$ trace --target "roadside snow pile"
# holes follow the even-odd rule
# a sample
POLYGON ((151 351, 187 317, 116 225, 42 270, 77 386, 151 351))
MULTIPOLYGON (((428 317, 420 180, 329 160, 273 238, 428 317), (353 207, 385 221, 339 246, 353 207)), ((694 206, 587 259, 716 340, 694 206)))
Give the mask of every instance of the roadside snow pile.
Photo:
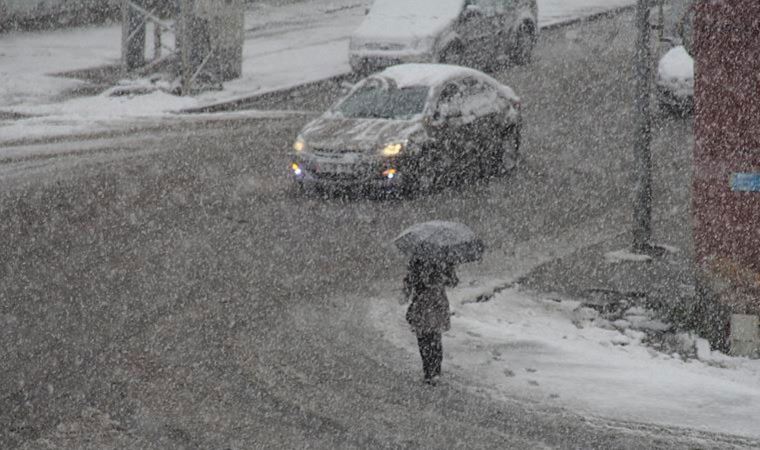
POLYGON ((138 117, 162 115, 198 105, 195 98, 177 96, 164 92, 170 88, 169 83, 158 80, 136 80, 134 81, 125 81, 114 87, 109 89, 97 96, 76 98, 64 102, 40 105, 10 108, 10 111, 31 116, 59 116, 63 119, 71 120, 77 118, 85 119, 89 118, 101 120, 129 117, 138 117))
POLYGON ((617 263, 625 261, 639 262, 650 261, 652 258, 648 255, 632 253, 632 252, 625 250, 616 251, 610 252, 604 255, 607 262, 613 263, 617 263))
POLYGON ((0 103, 3 107, 47 103, 53 101, 65 91, 82 85, 82 81, 57 77, 51 74, 98 66, 118 62, 120 54, 120 40, 121 26, 117 25, 94 27, 81 27, 64 30, 37 32, 11 32, 0 35, 0 103))
POLYGON ((76 98, 64 102, 9 108, 10 112, 30 116, 19 120, 0 121, 1 134, 0 143, 54 136, 67 135, 77 133, 90 133, 123 127, 131 123, 148 123, 158 117, 169 117, 183 109, 198 106, 196 98, 176 96, 166 92, 171 86, 162 81, 153 82, 142 80, 117 85, 96 96, 76 98))
MULTIPOLYGON (((472 302, 478 294, 469 288, 448 291, 453 311, 451 330, 444 335, 444 371, 479 393, 497 398, 522 398, 562 406, 586 415, 749 436, 760 437, 757 419, 760 415, 760 361, 729 357, 709 350, 704 341, 681 334, 672 334, 682 348, 691 348, 702 360, 684 359, 681 352, 663 353, 644 344, 651 332, 667 330, 668 325, 656 319, 652 313, 642 308, 628 307, 614 320, 603 318, 597 310, 583 307, 577 301, 536 298, 512 289, 506 289, 485 303, 472 302)), ((370 320, 380 326, 385 338, 406 351, 410 366, 417 369, 419 363, 415 339, 404 320, 405 305, 389 299, 385 301, 373 299, 370 303, 370 320)))

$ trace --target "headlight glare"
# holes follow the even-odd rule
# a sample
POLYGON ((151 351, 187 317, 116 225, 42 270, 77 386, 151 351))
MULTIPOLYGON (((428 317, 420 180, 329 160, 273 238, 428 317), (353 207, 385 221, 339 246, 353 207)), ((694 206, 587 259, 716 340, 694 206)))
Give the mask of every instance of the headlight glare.
POLYGON ((390 156, 394 156, 398 155, 402 151, 404 147, 404 143, 392 143, 385 146, 382 151, 382 155, 390 157, 390 156))
POLYGON ((299 152, 303 151, 306 147, 306 143, 305 142, 302 138, 297 138, 293 145, 293 147, 294 151, 299 152))

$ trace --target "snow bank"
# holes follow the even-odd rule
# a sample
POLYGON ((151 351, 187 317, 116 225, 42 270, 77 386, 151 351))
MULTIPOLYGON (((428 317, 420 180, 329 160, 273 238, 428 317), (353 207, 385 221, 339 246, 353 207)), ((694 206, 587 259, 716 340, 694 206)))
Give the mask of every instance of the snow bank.
MULTIPOLYGON (((760 416, 760 362, 720 355, 698 342, 698 353, 708 361, 690 360, 657 352, 641 343, 644 333, 632 330, 603 329, 576 321, 578 302, 549 300, 532 297, 514 290, 504 291, 485 304, 468 301, 473 297, 472 288, 449 291, 453 312, 451 331, 444 335, 444 373, 476 391, 497 398, 520 398, 551 403, 586 415, 756 437, 760 437, 757 420, 760 416), (718 359, 724 368, 715 367, 718 359)), ((411 365, 418 366, 416 343, 404 320, 405 307, 392 300, 371 300, 371 322, 379 324, 386 339, 407 351, 411 365)))
POLYGON ((102 120, 120 118, 155 116, 160 116, 186 108, 192 107, 198 104, 197 100, 191 97, 176 96, 158 90, 151 93, 140 95, 110 96, 108 92, 97 96, 74 99, 66 102, 26 107, 13 108, 15 112, 32 115, 61 116, 72 120, 76 118, 87 119, 97 119, 102 120))
POLYGON ((609 252, 604 255, 606 261, 613 263, 617 263, 625 261, 638 262, 642 262, 649 261, 652 259, 649 255, 633 253, 627 250, 619 250, 617 251, 609 252))

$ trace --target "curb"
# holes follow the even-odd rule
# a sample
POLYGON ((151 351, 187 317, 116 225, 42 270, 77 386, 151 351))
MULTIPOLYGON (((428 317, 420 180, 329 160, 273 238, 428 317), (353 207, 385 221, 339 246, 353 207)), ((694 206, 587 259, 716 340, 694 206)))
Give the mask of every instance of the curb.
MULTIPOLYGON (((355 75, 349 72, 287 88, 280 89, 252 95, 228 101, 221 102, 200 107, 190 108, 178 111, 179 114, 186 114, 209 113, 245 109, 250 104, 265 101, 270 98, 286 95, 293 95, 299 91, 317 87, 326 83, 339 83, 350 79, 355 75)), ((628 5, 597 13, 554 23, 540 27, 540 30, 551 30, 586 22, 590 22, 607 18, 635 9, 636 5, 628 5)))
POLYGON ((634 3, 633 5, 623 6, 585 16, 549 24, 545 26, 540 27, 540 30, 552 30, 586 22, 592 22, 614 16, 626 12, 635 10, 636 6, 634 3))
POLYGON ((247 109, 252 103, 264 102, 268 100, 283 96, 296 96, 299 92, 319 88, 325 84, 332 83, 338 84, 349 80, 353 77, 353 73, 344 73, 338 75, 294 86, 239 98, 232 100, 199 107, 189 108, 177 111, 177 114, 188 114, 211 113, 231 111, 247 109))

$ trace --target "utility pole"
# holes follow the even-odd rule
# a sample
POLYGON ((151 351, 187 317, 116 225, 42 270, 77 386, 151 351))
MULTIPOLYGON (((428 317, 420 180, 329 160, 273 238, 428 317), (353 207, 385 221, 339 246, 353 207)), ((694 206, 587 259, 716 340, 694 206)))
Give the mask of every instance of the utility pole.
POLYGON ((191 54, 191 43, 190 34, 192 6, 193 0, 178 0, 179 10, 180 31, 177 35, 179 39, 180 54, 181 62, 180 66, 181 78, 181 85, 182 95, 189 95, 191 91, 192 79, 192 70, 190 62, 191 54))
POLYGON ((128 45, 129 41, 128 37, 130 32, 129 23, 129 0, 122 0, 121 3, 122 31, 121 38, 121 60, 122 76, 126 75, 128 71, 128 57, 129 47, 128 45))
POLYGON ((650 0, 638 0, 636 12, 636 19, 637 33, 634 70, 635 86, 635 120, 634 155, 634 211, 633 248, 634 252, 647 254, 652 252, 651 233, 652 190, 651 129, 650 93, 651 75, 650 33, 649 14, 650 0))

